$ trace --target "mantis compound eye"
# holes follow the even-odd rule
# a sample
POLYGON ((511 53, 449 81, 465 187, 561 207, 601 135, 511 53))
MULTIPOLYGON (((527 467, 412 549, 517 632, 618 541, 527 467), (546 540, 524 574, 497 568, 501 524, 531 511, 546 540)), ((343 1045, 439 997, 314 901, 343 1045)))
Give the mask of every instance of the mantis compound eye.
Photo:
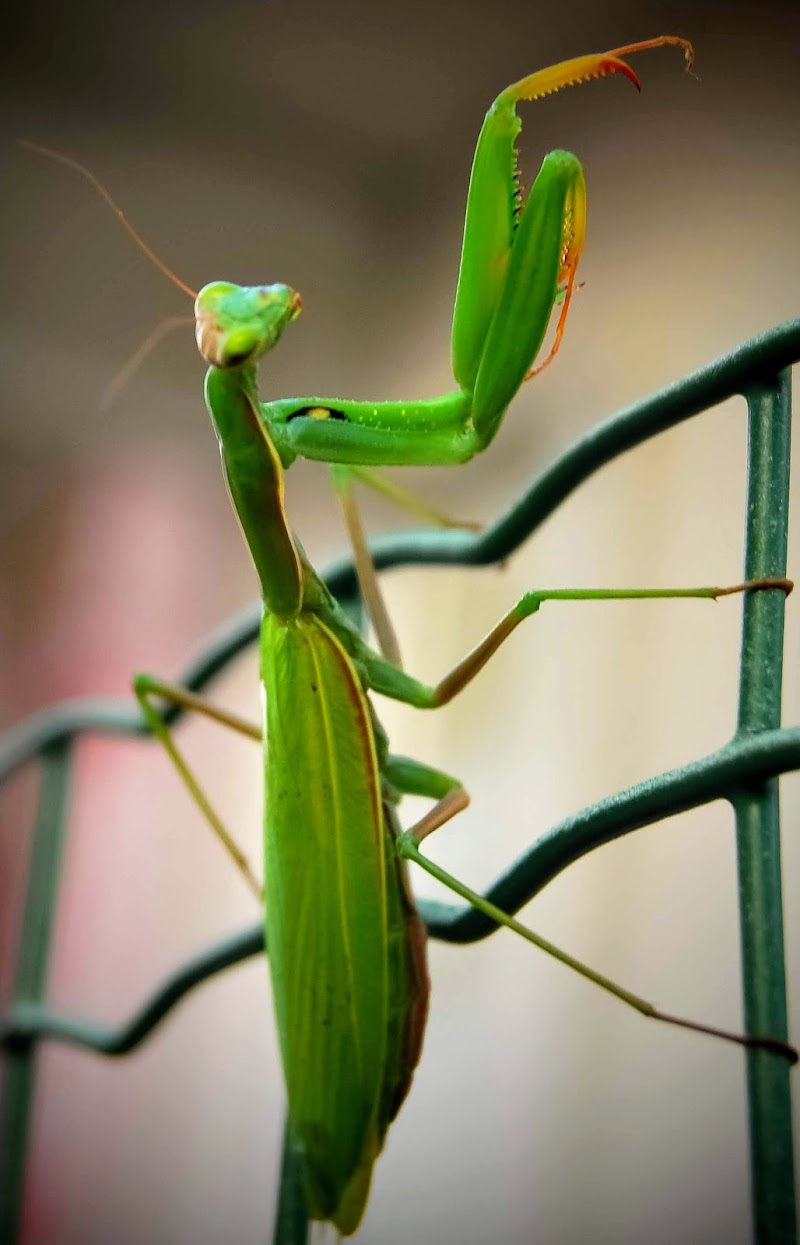
POLYGON ((219 360, 218 367, 227 368, 239 366, 247 362, 259 349, 263 344, 255 333, 247 329, 240 329, 227 334, 220 344, 219 360))

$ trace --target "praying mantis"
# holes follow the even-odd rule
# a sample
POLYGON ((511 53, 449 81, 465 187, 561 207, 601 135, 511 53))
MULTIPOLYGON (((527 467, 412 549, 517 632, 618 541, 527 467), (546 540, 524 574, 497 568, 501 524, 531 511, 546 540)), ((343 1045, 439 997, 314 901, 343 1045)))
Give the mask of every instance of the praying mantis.
POLYGON ((466 806, 469 797, 459 780, 427 764, 393 754, 367 695, 374 691, 423 709, 448 703, 476 676, 514 629, 547 601, 677 597, 712 598, 743 590, 788 590, 787 581, 762 580, 730 588, 583 590, 526 593, 474 650, 434 687, 419 682, 366 644, 313 569, 288 525, 283 474, 298 455, 340 465, 339 489, 349 491, 349 468, 462 462, 489 445, 522 381, 549 363, 561 341, 585 231, 585 190, 580 163, 567 152, 550 152, 523 207, 518 203, 514 143, 520 125, 514 106, 580 80, 618 73, 639 84, 623 56, 663 43, 690 46, 678 38, 661 37, 599 55, 582 57, 530 76, 503 91, 489 110, 479 138, 471 179, 453 327, 453 369, 459 390, 428 401, 376 403, 307 398, 259 402, 255 367, 301 310, 299 296, 285 284, 244 288, 216 281, 195 294, 197 342, 207 364, 206 401, 219 440, 227 485, 259 580, 264 606, 261 640, 261 675, 265 696, 265 721, 257 728, 160 680, 140 675, 133 686, 152 732, 161 740, 196 802, 260 899, 261 885, 184 761, 159 711, 158 702, 179 702, 265 744, 265 899, 268 954, 293 1139, 304 1156, 308 1213, 348 1236, 357 1230, 367 1202, 372 1171, 390 1124, 406 1096, 421 1049, 428 1002, 424 931, 408 886, 404 862, 412 860, 500 924, 504 924, 647 1015, 702 1029, 664 1014, 547 943, 428 860, 419 849, 425 838, 466 806), (434 799, 434 807, 409 830, 401 831, 395 807, 407 793, 434 799), (541 365, 535 366, 554 307, 561 305, 553 348, 541 365))

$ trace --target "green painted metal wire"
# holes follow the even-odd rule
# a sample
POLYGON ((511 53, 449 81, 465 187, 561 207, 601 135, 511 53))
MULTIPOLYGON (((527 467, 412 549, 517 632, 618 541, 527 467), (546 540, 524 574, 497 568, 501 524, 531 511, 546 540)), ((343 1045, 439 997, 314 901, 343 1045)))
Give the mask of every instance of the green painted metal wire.
MULTIPOLYGON (((16 997, 35 1003, 44 997, 51 937, 56 909, 60 862, 65 835, 70 756, 70 745, 66 740, 45 749, 41 755, 43 772, 28 872, 28 882, 13 989, 16 997)), ((0 1120, 0 1225, 4 1240, 14 1241, 19 1228, 27 1146, 36 1068, 36 1048, 29 1043, 24 1046, 14 1046, 9 1049, 4 1070, 2 1113, 0 1120)))
MULTIPOLYGON (((787 1029, 780 858, 780 824, 777 782, 773 779, 740 788, 733 801, 736 823, 745 1024, 749 1032, 766 1032, 785 1038, 787 1029)), ((785 575, 788 531, 790 430, 791 426, 790 373, 783 371, 777 385, 759 381, 747 389, 749 423, 747 512, 745 540, 745 575, 785 575)), ((756 1240, 790 1242, 795 1238, 796 1224, 789 1071, 785 1064, 753 1050, 747 1053, 748 1104, 756 1240)), ((744 602, 738 726, 739 736, 753 735, 780 725, 784 615, 782 605, 771 592, 758 601, 752 595, 744 602)))
MULTIPOLYGON (((738 738, 708 757, 654 778, 605 799, 558 824, 539 839, 484 893, 489 901, 514 914, 568 866, 588 852, 623 835, 720 798, 736 799, 736 794, 786 772, 800 768, 800 726, 738 738)), ((0 1041, 8 1049, 25 1046, 33 1040, 55 1040, 111 1056, 125 1055, 143 1042, 183 997, 204 981, 264 951, 264 925, 259 920, 235 935, 217 942, 178 967, 128 1019, 116 1027, 105 1027, 79 1018, 56 1015, 39 1002, 21 1001, 11 1007, 0 1025, 0 1041)), ((491 934, 496 927, 489 918, 466 905, 422 899, 417 903, 431 937, 457 944, 470 944, 491 934)))
MULTIPOLYGON (((739 721, 736 737, 715 753, 612 796, 565 820, 539 839, 486 893, 491 902, 514 913, 573 861, 612 839, 716 799, 728 799, 736 812, 746 1032, 787 1036, 779 849, 778 774, 800 768, 800 726, 779 728, 784 594, 749 594, 744 605, 739 721)), ((51 1013, 43 1002, 62 839, 65 832, 71 742, 82 733, 140 736, 148 733, 137 707, 115 699, 80 699, 35 714, 0 739, 0 782, 22 765, 39 760, 44 768, 15 983, 0 1030, 7 1061, 0 1126, 0 1245, 14 1245, 18 1228, 37 1045, 42 1039, 69 1042, 108 1056, 122 1056, 143 1041, 189 991, 218 972, 264 950, 260 923, 201 952, 170 975, 128 1021, 113 1029, 51 1013)), ((496 524, 482 533, 421 532, 387 538, 372 546, 379 569, 414 564, 484 565, 507 557, 585 480, 611 460, 662 431, 736 394, 748 401, 749 438, 745 576, 784 576, 788 525, 788 476, 790 413, 789 366, 800 358, 800 319, 774 329, 656 395, 599 424, 567 450, 496 524)), ((779 1056, 755 1050, 747 1056, 756 1245, 790 1245, 796 1238, 788 1062, 779 1056)), ((212 635, 180 681, 199 691, 258 634, 259 611, 252 608, 212 635)), ((274 1245, 301 1245, 307 1238, 300 1158, 286 1139, 274 1245)), ((491 934, 493 922, 462 905, 425 902, 419 904, 431 936, 461 944, 491 934)), ((330 568, 326 581, 341 600, 355 609, 357 592, 352 563, 343 561, 330 568)), ((180 707, 164 712, 170 722, 181 716, 180 707)))

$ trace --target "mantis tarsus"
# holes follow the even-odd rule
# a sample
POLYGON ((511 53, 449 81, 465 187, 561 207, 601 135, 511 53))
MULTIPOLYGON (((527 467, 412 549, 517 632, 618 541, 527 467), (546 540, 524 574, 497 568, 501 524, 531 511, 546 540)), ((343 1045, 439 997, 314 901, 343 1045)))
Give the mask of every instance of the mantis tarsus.
MULTIPOLYGON (((260 582, 264 606, 260 663, 267 707, 262 731, 147 675, 136 678, 135 690, 152 730, 163 742, 191 793, 258 895, 261 888, 176 748, 155 703, 160 698, 184 703, 266 744, 265 883, 267 943, 292 1134, 304 1156, 309 1214, 350 1235, 364 1213, 373 1165, 411 1081, 422 1043, 428 995, 424 932, 407 885, 404 860, 413 860, 470 902, 647 1015, 743 1042, 754 1041, 670 1017, 559 951, 427 860, 418 849, 426 836, 466 806, 468 798, 460 781, 426 764, 392 754, 366 694, 373 690, 424 709, 450 701, 484 666, 513 629, 546 601, 667 597, 713 598, 742 590, 788 590, 787 581, 757 581, 732 588, 579 590, 527 593, 473 651, 434 687, 419 682, 367 646, 310 565, 288 525, 284 508, 284 471, 298 455, 349 466, 462 462, 489 444, 522 381, 549 362, 560 343, 585 230, 585 190, 580 165, 570 153, 550 152, 523 208, 518 204, 514 144, 520 126, 514 105, 585 79, 618 72, 638 82, 622 55, 670 42, 692 51, 684 40, 662 37, 600 55, 582 57, 525 78, 497 96, 481 131, 472 172, 453 330, 454 393, 422 402, 370 403, 308 398, 259 403, 255 366, 301 309, 299 296, 283 284, 245 288, 216 281, 196 295, 197 344, 209 365, 205 398, 219 439, 226 479, 260 582), (404 793, 430 797, 435 806, 410 830, 400 831, 395 808, 404 793), (553 348, 539 368, 534 367, 554 308, 561 303, 553 348)), ((780 1042, 760 1044, 789 1053, 780 1042)))

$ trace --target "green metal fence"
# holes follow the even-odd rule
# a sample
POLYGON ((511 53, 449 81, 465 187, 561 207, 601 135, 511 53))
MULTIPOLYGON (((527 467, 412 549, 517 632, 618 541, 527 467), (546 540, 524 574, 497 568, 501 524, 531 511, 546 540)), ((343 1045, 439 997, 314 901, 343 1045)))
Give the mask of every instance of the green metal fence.
MULTIPOLYGON (((514 913, 567 866, 601 844, 712 800, 728 799, 736 819, 745 1028, 749 1034, 787 1038, 787 1021, 781 888, 778 774, 800 768, 800 726, 780 727, 784 592, 749 593, 744 602, 738 725, 731 741, 710 755, 614 795, 565 820, 537 841, 485 894, 498 906, 514 913)), ((18 1235, 38 1043, 45 1041, 67 1042, 107 1056, 124 1056, 148 1037, 183 996, 210 977, 264 950, 261 923, 210 947, 179 967, 117 1030, 49 1011, 45 1001, 47 968, 67 818, 72 745, 81 733, 139 736, 147 733, 139 711, 126 701, 81 698, 33 715, 0 740, 0 782, 25 763, 39 763, 42 774, 15 978, 0 1030, 5 1062, 0 1131, 0 1245, 14 1245, 18 1235)), ((669 388, 598 425, 561 455, 498 522, 481 534, 429 531, 383 539, 373 547, 378 568, 415 564, 485 565, 508 557, 585 480, 605 464, 644 441, 736 394, 746 398, 749 420, 744 578, 786 575, 791 407, 789 366, 800 358, 800 320, 782 325, 669 388)), ((797 1240, 788 1059, 779 1054, 757 1049, 746 1054, 750 1127, 754 1231, 758 1245, 786 1245, 797 1240)), ((184 686, 199 691, 258 634, 259 611, 253 608, 210 638, 200 659, 183 675, 184 686)), ((295 1245, 308 1239, 299 1157, 286 1142, 274 1239, 277 1245, 295 1245)), ((427 901, 419 904, 432 937, 456 943, 470 943, 494 932, 490 920, 466 907, 427 901)), ((343 561, 330 568, 325 580, 345 604, 358 602, 352 563, 343 561)), ((176 707, 164 715, 172 722, 182 713, 176 707)))

